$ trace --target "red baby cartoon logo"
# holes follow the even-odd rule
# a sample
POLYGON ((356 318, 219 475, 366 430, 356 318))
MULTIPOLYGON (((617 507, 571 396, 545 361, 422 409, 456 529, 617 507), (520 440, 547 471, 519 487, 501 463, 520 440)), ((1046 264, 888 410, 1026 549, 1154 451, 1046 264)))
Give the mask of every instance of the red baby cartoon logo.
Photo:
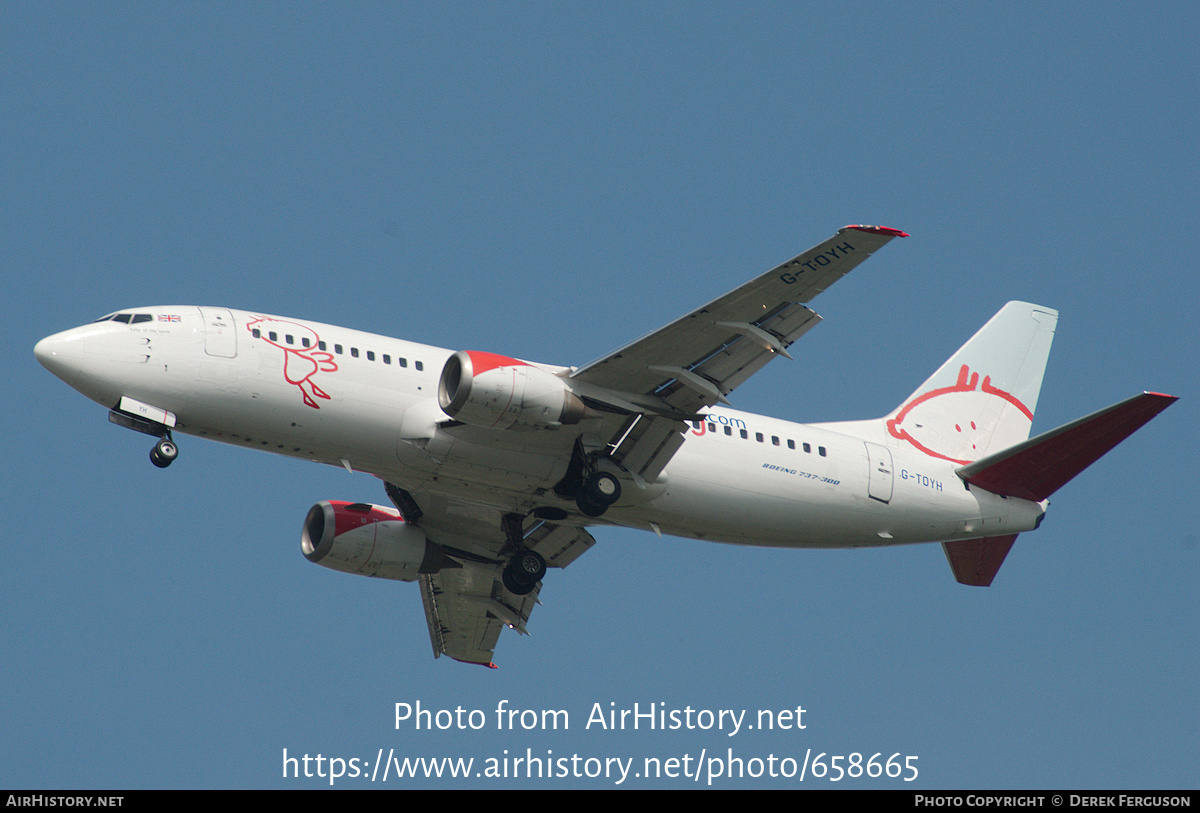
POLYGON ((256 337, 284 352, 284 376, 287 382, 300 388, 305 405, 315 409, 321 408, 315 398, 329 400, 330 396, 311 379, 319 372, 336 372, 338 367, 331 354, 319 349, 320 338, 316 332, 301 324, 257 315, 247 323, 247 328, 256 337))
POLYGON ((978 458, 978 445, 996 439, 1005 445, 1025 439, 1032 424, 1033 414, 1020 400, 1010 393, 992 385, 989 375, 980 382, 979 372, 972 372, 963 364, 954 385, 931 390, 914 398, 901 409, 893 419, 887 421, 887 429, 892 436, 906 441, 928 455, 960 464, 966 464, 978 458), (992 399, 1002 399, 998 402, 987 403, 992 399))

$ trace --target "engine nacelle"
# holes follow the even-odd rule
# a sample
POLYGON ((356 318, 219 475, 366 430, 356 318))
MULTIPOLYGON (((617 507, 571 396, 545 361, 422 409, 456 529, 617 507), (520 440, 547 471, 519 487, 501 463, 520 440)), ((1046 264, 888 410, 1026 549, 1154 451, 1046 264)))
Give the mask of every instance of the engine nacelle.
POLYGON ((468 424, 497 429, 553 429, 565 424, 576 424, 585 416, 587 410, 580 398, 572 392, 563 379, 545 370, 516 359, 486 352, 461 351, 448 358, 440 377, 438 393, 440 406, 447 415, 468 424))
POLYGON ((427 540, 421 528, 405 523, 396 509, 372 505, 339 501, 323 501, 313 506, 307 514, 302 531, 302 551, 309 561, 343 572, 406 581, 415 581, 419 574, 436 572, 449 563, 442 548, 427 540))

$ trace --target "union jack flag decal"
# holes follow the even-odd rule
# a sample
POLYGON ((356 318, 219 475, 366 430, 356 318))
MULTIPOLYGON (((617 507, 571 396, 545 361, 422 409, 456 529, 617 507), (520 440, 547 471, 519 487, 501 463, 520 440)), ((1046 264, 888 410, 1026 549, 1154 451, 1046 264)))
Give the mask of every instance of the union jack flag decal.
POLYGON ((171 315, 161 314, 157 317, 159 322, 181 322, 181 316, 172 314, 171 315))

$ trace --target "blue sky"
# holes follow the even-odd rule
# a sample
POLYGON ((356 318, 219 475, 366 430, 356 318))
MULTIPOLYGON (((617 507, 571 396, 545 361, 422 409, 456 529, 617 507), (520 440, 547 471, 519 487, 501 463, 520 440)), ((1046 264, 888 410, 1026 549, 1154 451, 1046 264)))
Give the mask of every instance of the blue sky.
MULTIPOLYGON (((8 383, 0 392, 9 522, 0 585, 0 787, 321 787, 327 779, 282 779, 282 754, 371 759, 382 749, 413 757, 652 757, 899 753, 919 757, 917 782, 845 780, 843 786, 952 788, 1195 787, 1200 735, 1196 387, 1197 251, 1190 237, 1196 210, 1200 12, 1194 4, 974 4, 947 14, 941 4, 162 4, 0 4, 0 241, 8 383), (300 521, 318 499, 387 500, 373 478, 182 437, 182 458, 166 472, 149 465, 147 438, 108 424, 104 412, 36 365, 35 340, 125 306, 178 303, 222 305, 313 319, 457 349, 481 349, 559 364, 584 364, 735 286, 851 223, 879 223, 909 231, 813 303, 826 321, 733 395, 734 407, 806 422, 875 417, 892 409, 1008 299, 1035 301, 1062 312, 1033 431, 1043 431, 1148 388, 1182 400, 1060 492, 1041 530, 1021 537, 991 589, 956 585, 938 546, 833 552, 738 548, 601 528, 595 549, 547 582, 527 638, 502 637, 495 672, 432 658, 416 586, 349 577, 310 565, 299 552, 300 521), (803 732, 607 731, 583 728, 593 704, 637 704, 679 709, 807 709, 803 732), (396 702, 480 710, 490 715, 483 731, 418 731, 393 724, 396 702), (502 699, 514 708, 567 710, 570 731, 496 731, 493 710, 502 699)), ((612 779, 472 780, 429 787, 611 787, 612 779)), ((717 781, 717 787, 827 786, 766 778, 717 781)), ((693 787, 684 779, 636 780, 633 787, 693 787)))

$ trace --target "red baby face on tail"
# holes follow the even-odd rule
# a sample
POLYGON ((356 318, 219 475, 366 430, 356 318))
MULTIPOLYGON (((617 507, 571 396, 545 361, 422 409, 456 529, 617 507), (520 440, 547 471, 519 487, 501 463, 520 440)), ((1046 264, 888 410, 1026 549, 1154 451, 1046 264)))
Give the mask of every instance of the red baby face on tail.
POLYGON ((989 377, 981 378, 963 365, 953 386, 935 389, 917 396, 904 406, 887 424, 889 433, 933 457, 964 464, 979 458, 987 448, 998 440, 1005 446, 1026 438, 1032 422, 1032 412, 1013 395, 992 385, 989 377))

